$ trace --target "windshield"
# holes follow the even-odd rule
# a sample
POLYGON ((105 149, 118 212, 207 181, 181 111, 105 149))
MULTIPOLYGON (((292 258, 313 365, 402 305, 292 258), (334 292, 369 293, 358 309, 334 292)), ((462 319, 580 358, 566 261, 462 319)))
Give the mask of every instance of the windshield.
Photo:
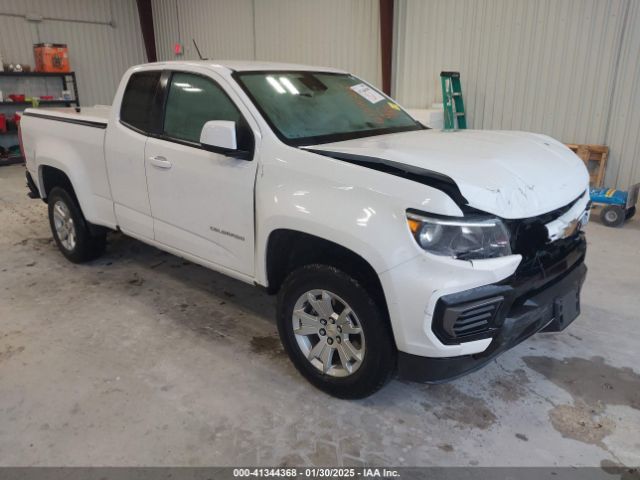
POLYGON ((242 72, 235 75, 236 79, 255 104, 277 135, 285 142, 292 145, 307 145, 337 141, 373 135, 423 129, 423 127, 406 113, 395 103, 353 75, 315 72, 288 72, 242 72))

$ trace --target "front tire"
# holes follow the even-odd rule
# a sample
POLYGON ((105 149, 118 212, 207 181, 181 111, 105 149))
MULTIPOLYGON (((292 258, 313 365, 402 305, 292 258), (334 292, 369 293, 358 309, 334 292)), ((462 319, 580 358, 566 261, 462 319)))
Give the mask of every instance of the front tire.
POLYGON ((54 240, 62 254, 73 263, 82 263, 97 258, 104 252, 106 245, 106 234, 92 235, 77 202, 71 194, 61 187, 54 187, 48 195, 48 207, 49 221, 54 240))
POLYGON ((300 373, 313 385, 331 395, 339 398, 352 399, 367 397, 383 387, 393 375, 396 365, 396 352, 390 328, 384 311, 374 300, 371 295, 358 281, 334 267, 316 264, 305 266, 294 271, 286 278, 278 297, 277 314, 278 330, 285 350, 300 373))

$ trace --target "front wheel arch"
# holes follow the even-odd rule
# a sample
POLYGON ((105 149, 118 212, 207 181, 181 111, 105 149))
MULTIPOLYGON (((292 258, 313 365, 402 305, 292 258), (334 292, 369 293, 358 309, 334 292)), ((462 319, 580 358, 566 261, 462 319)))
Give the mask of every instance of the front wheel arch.
POLYGON ((288 229, 276 229, 269 236, 265 255, 266 261, 267 285, 267 291, 273 294, 277 293, 288 275, 293 271, 306 265, 315 264, 321 264, 334 267, 358 280, 370 293, 383 310, 388 318, 388 310, 384 291, 378 275, 375 270, 367 260, 357 253, 332 241, 300 231, 288 229))

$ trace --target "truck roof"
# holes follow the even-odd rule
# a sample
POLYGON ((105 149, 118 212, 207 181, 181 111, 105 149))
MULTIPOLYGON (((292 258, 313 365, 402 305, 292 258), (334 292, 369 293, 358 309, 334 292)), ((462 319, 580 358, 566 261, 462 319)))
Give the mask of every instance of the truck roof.
POLYGON ((226 60, 185 60, 183 61, 167 61, 144 64, 139 66, 168 66, 168 67, 181 65, 188 66, 194 66, 211 68, 212 70, 243 71, 280 71, 284 70, 297 71, 311 71, 341 73, 347 73, 343 70, 329 67, 287 63, 256 61, 226 60))

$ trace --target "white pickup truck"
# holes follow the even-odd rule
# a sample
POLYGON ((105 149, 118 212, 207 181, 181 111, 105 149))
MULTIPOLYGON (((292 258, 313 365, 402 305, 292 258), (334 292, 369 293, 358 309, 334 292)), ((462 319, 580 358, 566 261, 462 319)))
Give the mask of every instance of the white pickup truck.
POLYGON ((471 372, 538 331, 561 331, 579 315, 581 289, 586 273, 583 225, 588 219, 588 175, 582 162, 566 146, 544 135, 504 131, 436 131, 417 123, 393 100, 351 74, 339 70, 295 65, 243 62, 185 62, 152 63, 131 68, 122 79, 112 106, 75 109, 27 109, 22 120, 21 135, 31 193, 47 202, 52 233, 61 252, 72 262, 91 260, 104 252, 107 232, 116 229, 139 240, 278 295, 277 322, 283 346, 299 371, 315 386, 341 398, 363 398, 380 388, 395 374, 420 382, 441 382, 471 372))

